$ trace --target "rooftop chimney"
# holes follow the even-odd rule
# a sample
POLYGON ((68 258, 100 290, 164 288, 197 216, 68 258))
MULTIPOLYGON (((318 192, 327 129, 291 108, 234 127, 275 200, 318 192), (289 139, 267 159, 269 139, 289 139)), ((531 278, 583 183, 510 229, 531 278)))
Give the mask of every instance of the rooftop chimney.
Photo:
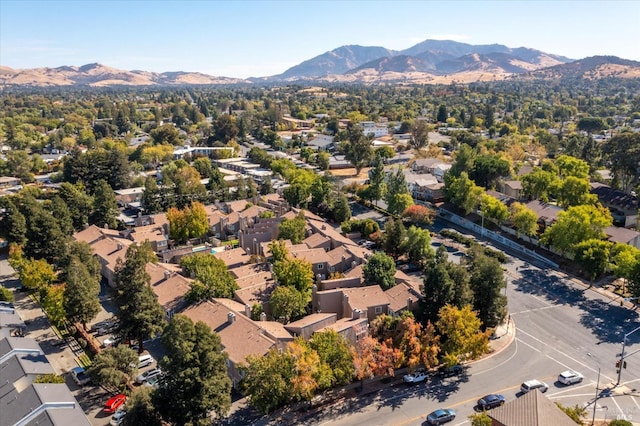
POLYGON ((167 280, 171 277, 171 272, 169 271, 165 271, 164 274, 164 279, 167 280))
POLYGON ((228 323, 230 324, 234 323, 236 319, 236 315, 232 312, 229 312, 227 316, 228 318, 228 323))
POLYGON ((413 302, 412 297, 409 297, 407 300, 407 310, 411 311, 413 308, 413 302))
POLYGON ((266 321, 266 314, 267 313, 263 312, 260 315, 260 321, 264 321, 262 322, 266 321))
POLYGON ((248 316, 246 317, 251 318, 251 307, 249 305, 245 305, 245 316, 248 316))

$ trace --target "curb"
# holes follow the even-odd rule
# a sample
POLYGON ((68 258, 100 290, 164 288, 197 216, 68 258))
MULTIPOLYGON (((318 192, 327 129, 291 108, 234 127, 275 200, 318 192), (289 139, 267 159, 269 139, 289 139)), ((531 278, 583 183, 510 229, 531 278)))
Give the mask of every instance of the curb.
MULTIPOLYGON (((516 329, 514 321, 512 318, 509 318, 507 326, 507 330, 506 334, 507 340, 496 349, 489 353, 475 360, 465 363, 468 365, 474 364, 493 357, 499 354, 506 349, 512 344, 515 339, 516 329)), ((503 335, 498 338, 501 339, 506 336, 503 335)))

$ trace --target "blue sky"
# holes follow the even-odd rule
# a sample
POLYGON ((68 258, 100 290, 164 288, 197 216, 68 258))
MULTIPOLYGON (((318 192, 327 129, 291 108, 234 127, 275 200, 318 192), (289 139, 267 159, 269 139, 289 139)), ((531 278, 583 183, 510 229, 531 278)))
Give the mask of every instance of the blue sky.
POLYGON ((77 66, 95 62, 121 69, 155 71, 197 71, 218 76, 241 77, 274 75, 315 56, 344 45, 382 46, 391 49, 402 50, 427 39, 448 39, 473 44, 499 43, 512 47, 528 47, 577 59, 589 56, 607 54, 640 61, 640 2, 636 1, 406 1, 242 1, 93 1, 87 0, 65 1, 0 0, 0 65, 18 68, 77 66))

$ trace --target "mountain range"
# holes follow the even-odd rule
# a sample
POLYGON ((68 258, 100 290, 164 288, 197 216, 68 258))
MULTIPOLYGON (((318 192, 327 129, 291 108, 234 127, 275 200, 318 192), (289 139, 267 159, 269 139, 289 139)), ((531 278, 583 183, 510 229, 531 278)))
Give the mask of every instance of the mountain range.
POLYGON ((66 86, 91 86, 96 87, 117 86, 226 85, 261 83, 305 82, 389 83, 393 82, 427 84, 460 82, 464 83, 512 79, 600 78, 615 76, 621 78, 640 78, 640 62, 627 60, 612 56, 597 56, 576 60, 525 47, 511 48, 500 44, 474 45, 447 40, 426 40, 405 50, 395 51, 383 47, 351 45, 340 47, 305 61, 278 75, 245 79, 213 76, 195 72, 168 72, 160 73, 136 70, 131 71, 121 70, 95 63, 78 67, 68 66, 53 68, 16 69, 0 65, 0 85, 45 87, 66 86))

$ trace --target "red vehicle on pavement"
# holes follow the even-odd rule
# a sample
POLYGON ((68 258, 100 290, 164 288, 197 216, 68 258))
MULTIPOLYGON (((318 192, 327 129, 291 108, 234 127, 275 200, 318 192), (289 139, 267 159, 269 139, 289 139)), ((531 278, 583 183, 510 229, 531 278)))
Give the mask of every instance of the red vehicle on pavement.
POLYGON ((123 394, 119 394, 110 398, 105 404, 104 409, 103 407, 103 412, 109 414, 116 412, 118 408, 124 404, 126 400, 127 396, 123 394))

